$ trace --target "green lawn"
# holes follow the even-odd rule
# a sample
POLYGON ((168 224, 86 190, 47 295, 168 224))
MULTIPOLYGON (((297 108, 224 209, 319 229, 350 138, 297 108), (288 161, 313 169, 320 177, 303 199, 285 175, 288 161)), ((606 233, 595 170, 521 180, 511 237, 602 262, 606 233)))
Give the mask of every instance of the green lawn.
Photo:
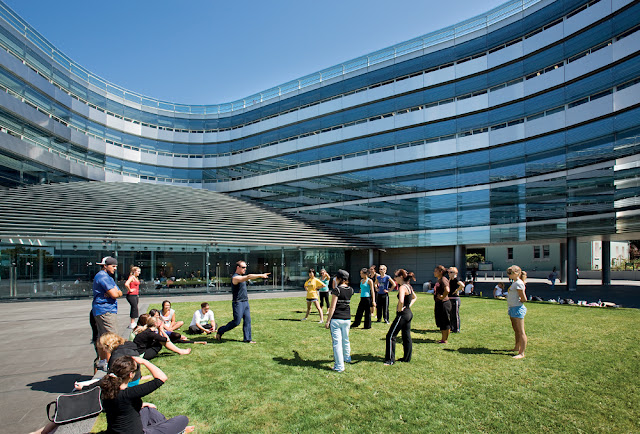
MULTIPOLYGON (((451 337, 448 345, 436 344, 441 335, 434 325, 432 296, 420 294, 413 308, 413 361, 383 367, 387 324, 374 322, 372 330, 354 329, 350 333, 353 362, 344 373, 334 373, 330 332, 319 325, 317 313, 301 323, 306 305, 304 298, 251 300, 254 345, 242 343, 242 326, 226 334, 221 344, 213 340, 207 346, 193 345, 192 355, 161 354, 154 362, 169 375, 168 383, 149 397, 167 417, 186 413, 198 432, 429 432, 639 432, 640 360, 639 332, 640 311, 631 309, 603 309, 529 302, 526 323, 529 346, 524 360, 515 360, 504 350, 513 347, 513 336, 504 301, 478 298, 463 299, 461 308, 462 332, 451 337)), ((231 302, 211 302, 218 324, 231 320, 231 302)), ((188 324, 199 303, 174 303, 178 318, 188 324)), ((106 428, 102 415, 94 431, 106 428)), ((396 357, 402 357, 402 346, 399 338, 396 357)), ((360 299, 352 299, 352 314, 360 299)))

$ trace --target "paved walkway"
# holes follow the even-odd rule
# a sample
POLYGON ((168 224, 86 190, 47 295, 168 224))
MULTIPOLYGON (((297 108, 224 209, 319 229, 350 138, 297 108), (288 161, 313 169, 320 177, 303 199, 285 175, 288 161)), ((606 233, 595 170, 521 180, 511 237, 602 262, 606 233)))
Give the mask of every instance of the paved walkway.
MULTIPOLYGON (((32 301, 0 303, 0 326, 2 330, 0 349, 0 433, 27 433, 44 426, 47 421, 46 405, 62 393, 67 393, 72 390, 74 381, 90 379, 93 374, 92 364, 95 354, 91 340, 91 330, 89 326, 90 299, 71 300, 32 301)), ((231 294, 213 295, 200 294, 184 296, 171 295, 171 301, 178 302, 231 300, 231 294)), ((289 297, 293 296, 304 297, 304 291, 251 293, 251 299, 289 297)), ((118 327, 124 332, 129 322, 127 301, 119 301, 118 327)), ((141 312, 147 311, 150 304, 160 303, 166 296, 142 296, 140 301, 141 312)), ((229 305, 229 311, 222 314, 222 318, 230 318, 232 309, 229 305)))

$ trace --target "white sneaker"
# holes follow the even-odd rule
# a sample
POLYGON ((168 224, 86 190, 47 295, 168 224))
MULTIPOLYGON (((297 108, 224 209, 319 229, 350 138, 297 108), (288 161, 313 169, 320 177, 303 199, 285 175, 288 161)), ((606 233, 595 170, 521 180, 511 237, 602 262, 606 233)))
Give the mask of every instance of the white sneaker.
POLYGON ((108 368, 107 367, 108 363, 106 359, 102 359, 104 360, 99 360, 96 366, 97 369, 102 371, 107 372, 108 368))
POLYGON ((320 324, 324 324, 324 322, 325 321, 321 320, 317 322, 320 324))

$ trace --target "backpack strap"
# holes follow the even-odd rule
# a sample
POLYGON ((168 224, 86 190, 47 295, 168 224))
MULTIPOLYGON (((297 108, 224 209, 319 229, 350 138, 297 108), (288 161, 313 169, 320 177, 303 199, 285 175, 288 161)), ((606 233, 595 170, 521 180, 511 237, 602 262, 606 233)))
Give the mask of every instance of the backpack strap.
POLYGON ((47 414, 48 419, 52 422, 54 422, 55 415, 57 411, 57 401, 53 401, 49 403, 46 408, 47 414), (52 418, 50 410, 50 408, 55 405, 55 408, 53 418, 52 418))

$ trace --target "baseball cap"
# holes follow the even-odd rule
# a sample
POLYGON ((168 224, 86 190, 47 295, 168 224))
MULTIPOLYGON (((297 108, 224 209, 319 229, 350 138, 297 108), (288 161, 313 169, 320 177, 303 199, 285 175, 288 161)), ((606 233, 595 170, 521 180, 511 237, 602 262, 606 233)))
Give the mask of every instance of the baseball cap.
POLYGON ((108 257, 104 257, 101 262, 97 262, 96 265, 117 265, 117 260, 114 258, 110 256, 106 256, 108 257))
POLYGON ((348 280, 349 278, 349 273, 346 271, 342 269, 339 269, 336 274, 337 277, 344 280, 348 280))

